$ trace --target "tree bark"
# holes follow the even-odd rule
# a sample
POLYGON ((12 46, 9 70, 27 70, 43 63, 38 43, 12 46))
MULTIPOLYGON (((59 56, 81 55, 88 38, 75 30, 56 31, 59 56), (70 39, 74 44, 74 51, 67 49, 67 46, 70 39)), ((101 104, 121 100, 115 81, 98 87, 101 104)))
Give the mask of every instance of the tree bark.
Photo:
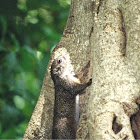
MULTIPOLYGON (((121 0, 116 1, 107 0, 103 1, 99 1, 98 6, 98 11, 95 15, 94 26, 94 30, 91 39, 91 45, 94 63, 93 66, 93 73, 94 83, 91 88, 91 93, 89 99, 88 109, 89 120, 88 118, 89 130, 90 138, 101 139, 134 139, 130 119, 132 115, 137 113, 139 109, 138 102, 140 95, 140 75, 138 75, 140 68, 140 64, 138 64, 140 57, 139 58, 140 49, 138 45, 140 41, 139 39, 140 35, 140 29, 136 27, 138 27, 140 22, 138 10, 140 5, 140 1, 131 0, 119 1, 121 0)), ((135 138, 138 138, 138 134, 135 138)))
POLYGON ((89 91, 88 89, 84 95, 80 95, 80 101, 82 113, 81 112, 80 121, 77 130, 77 138, 88 139, 114 139, 119 140, 140 138, 140 110, 140 71, 140 45, 139 47, 140 39, 140 0, 72 0, 71 3, 70 12, 65 30, 60 41, 52 53, 44 79, 39 99, 36 106, 29 123, 23 139, 50 139, 51 137, 53 115, 54 95, 54 90, 53 83, 50 76, 50 67, 54 58, 61 54, 69 54, 72 63, 74 68, 74 72, 76 73, 81 70, 84 65, 91 59, 91 64, 92 68, 90 72, 93 78, 93 83, 89 91))

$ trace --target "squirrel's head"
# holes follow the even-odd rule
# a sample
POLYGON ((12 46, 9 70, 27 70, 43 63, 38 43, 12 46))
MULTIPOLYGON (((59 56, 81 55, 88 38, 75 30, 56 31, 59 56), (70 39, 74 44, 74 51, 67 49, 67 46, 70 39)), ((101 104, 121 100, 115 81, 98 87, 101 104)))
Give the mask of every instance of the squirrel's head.
POLYGON ((63 74, 67 67, 67 61, 65 57, 66 56, 60 56, 55 59, 54 60, 51 66, 51 76, 59 76, 63 74))

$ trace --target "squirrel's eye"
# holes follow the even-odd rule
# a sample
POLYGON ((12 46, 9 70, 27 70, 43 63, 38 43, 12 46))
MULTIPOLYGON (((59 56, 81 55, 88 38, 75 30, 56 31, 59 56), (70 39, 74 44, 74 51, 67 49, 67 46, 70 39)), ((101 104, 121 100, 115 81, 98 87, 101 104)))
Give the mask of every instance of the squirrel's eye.
POLYGON ((62 59, 58 59, 58 63, 61 63, 62 61, 62 59))

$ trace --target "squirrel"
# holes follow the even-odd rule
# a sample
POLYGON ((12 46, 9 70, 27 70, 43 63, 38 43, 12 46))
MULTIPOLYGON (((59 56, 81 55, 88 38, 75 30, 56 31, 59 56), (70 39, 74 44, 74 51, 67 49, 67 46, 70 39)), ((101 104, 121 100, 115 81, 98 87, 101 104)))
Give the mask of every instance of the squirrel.
MULTIPOLYGON (((87 87, 91 85, 92 81, 92 79, 85 83, 81 83, 80 80, 81 79, 76 78, 79 76, 75 76, 69 69, 70 65, 69 61, 66 57, 61 55, 55 59, 54 60, 51 66, 51 77, 54 83, 55 93, 54 113, 53 123, 52 134, 52 139, 75 139, 76 137, 76 113, 75 109, 76 103, 76 95, 81 94, 83 90, 87 87)), ((90 66, 89 65, 84 68, 88 68, 90 66)), ((80 74, 81 78, 83 75, 80 74)))

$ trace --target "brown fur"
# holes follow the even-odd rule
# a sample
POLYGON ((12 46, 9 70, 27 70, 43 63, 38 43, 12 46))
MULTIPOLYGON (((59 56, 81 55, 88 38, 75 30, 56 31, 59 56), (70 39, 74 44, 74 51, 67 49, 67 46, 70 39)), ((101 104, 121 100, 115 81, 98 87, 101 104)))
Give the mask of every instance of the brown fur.
MULTIPOLYGON (((54 112, 53 127, 52 134, 52 138, 55 139, 75 139, 76 137, 76 130, 75 111, 75 99, 76 95, 80 93, 88 86, 92 83, 92 82, 91 78, 87 83, 80 83, 80 80, 73 75, 71 73, 68 68, 69 68, 67 61, 69 61, 64 57, 66 56, 60 56, 53 61, 51 68, 51 76, 54 83, 55 89, 55 95, 54 112)), ((90 68, 86 66, 85 68, 90 68)), ((80 75, 82 78, 81 74, 80 75)))

